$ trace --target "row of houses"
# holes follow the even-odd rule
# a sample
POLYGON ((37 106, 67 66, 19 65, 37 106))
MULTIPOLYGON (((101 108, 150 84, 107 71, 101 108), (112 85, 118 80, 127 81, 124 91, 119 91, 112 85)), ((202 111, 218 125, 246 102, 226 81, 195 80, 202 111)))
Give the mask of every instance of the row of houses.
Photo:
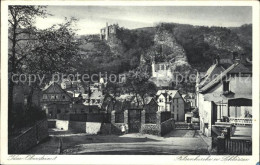
POLYGON ((195 100, 195 97, 187 97, 190 95, 181 95, 178 90, 159 90, 153 98, 149 96, 142 98, 131 93, 127 93, 114 97, 108 94, 103 94, 102 90, 100 89, 98 84, 89 88, 91 92, 76 94, 74 93, 76 92, 62 87, 64 85, 53 82, 48 85, 42 92, 42 97, 40 101, 42 107, 46 112, 49 118, 56 118, 58 113, 73 113, 77 114, 92 113, 109 113, 114 110, 120 113, 127 109, 144 109, 148 112, 166 111, 171 112, 172 117, 177 121, 185 121, 185 113, 190 110, 193 100, 195 100), (182 97, 184 96, 186 100, 182 97))

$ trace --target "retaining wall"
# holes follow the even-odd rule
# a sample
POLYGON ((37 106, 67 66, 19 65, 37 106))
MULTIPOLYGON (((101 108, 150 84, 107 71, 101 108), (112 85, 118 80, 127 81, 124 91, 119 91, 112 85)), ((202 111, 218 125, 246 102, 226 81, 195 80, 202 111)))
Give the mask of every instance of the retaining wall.
POLYGON ((67 131, 69 127, 69 121, 67 120, 56 120, 56 128, 63 130, 66 130, 67 131))
POLYGON ((74 131, 72 132, 79 133, 96 134, 110 134, 111 132, 111 125, 110 123, 92 122, 88 122, 72 121, 60 120, 56 120, 56 128, 60 129, 74 131))
POLYGON ((48 124, 47 120, 43 120, 43 121, 38 122, 32 127, 27 130, 22 134, 16 137, 9 139, 8 140, 8 153, 11 154, 21 154, 28 150, 39 143, 40 142, 47 138, 49 136, 48 131, 48 124))

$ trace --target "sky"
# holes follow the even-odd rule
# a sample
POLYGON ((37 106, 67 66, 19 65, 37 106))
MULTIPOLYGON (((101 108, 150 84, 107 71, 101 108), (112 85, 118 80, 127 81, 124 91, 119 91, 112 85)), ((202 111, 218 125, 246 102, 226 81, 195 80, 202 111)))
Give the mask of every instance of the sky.
POLYGON ((36 26, 41 29, 47 28, 55 24, 64 22, 64 18, 67 17, 67 18, 74 17, 78 19, 76 27, 78 29, 76 33, 80 35, 89 34, 98 34, 101 28, 105 27, 106 23, 111 24, 118 23, 120 27, 124 27, 130 29, 145 27, 150 27, 155 25, 160 22, 170 22, 186 24, 206 26, 216 26, 229 27, 240 26, 244 24, 252 23, 252 8, 248 6, 201 6, 131 6, 47 6, 47 12, 53 15, 46 18, 36 18, 36 26))

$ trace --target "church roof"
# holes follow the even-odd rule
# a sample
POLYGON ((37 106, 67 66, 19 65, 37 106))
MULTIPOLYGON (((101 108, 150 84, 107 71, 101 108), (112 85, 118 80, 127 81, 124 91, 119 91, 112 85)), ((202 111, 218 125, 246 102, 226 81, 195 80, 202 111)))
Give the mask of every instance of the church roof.
POLYGON ((158 90, 156 94, 158 96, 161 94, 166 94, 167 92, 167 95, 171 95, 173 98, 178 91, 179 90, 158 90))

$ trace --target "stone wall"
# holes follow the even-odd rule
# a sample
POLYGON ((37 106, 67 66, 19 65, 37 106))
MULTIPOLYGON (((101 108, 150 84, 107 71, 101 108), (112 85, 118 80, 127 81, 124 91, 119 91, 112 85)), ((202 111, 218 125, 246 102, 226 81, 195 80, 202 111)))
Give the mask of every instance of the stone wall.
POLYGON ((100 133, 101 127, 101 123, 99 122, 86 122, 86 133, 91 134, 96 134, 100 133))
POLYGON ((57 120, 56 123, 56 128, 63 130, 68 130, 69 126, 69 121, 67 120, 57 120))
POLYGON ((48 124, 47 120, 43 120, 43 121, 38 122, 32 127, 27 130, 22 134, 16 137, 9 139, 8 140, 8 153, 11 154, 21 154, 28 150, 49 136, 48 131, 48 124))
POLYGON ((9 154, 20 154, 26 151, 36 145, 37 145, 36 131, 36 127, 33 127, 29 129, 21 135, 13 139, 8 140, 8 150, 9 154))
POLYGON ((173 120, 172 118, 168 120, 161 123, 160 127, 161 126, 160 132, 161 130, 160 135, 162 136, 170 132, 175 129, 175 125, 174 118, 173 120))
POLYGON ((160 135, 160 126, 156 124, 142 124, 141 127, 141 131, 139 131, 143 134, 147 134, 160 135))
POLYGON ((56 120, 48 119, 48 128, 56 128, 56 120))
POLYGON ((167 118, 163 117, 162 116, 163 113, 159 111, 156 114, 156 124, 148 123, 146 123, 146 115, 147 117, 145 110, 142 110, 141 123, 141 128, 140 132, 144 134, 151 134, 155 135, 162 136, 168 133, 173 130, 174 130, 175 127, 174 122, 175 124, 174 119, 171 118, 163 122, 162 123, 162 118, 166 119, 167 118))
POLYGON ((106 135, 111 134, 111 124, 109 123, 102 123, 100 132, 101 134, 105 134, 106 135))
POLYGON ((38 122, 36 125, 37 141, 40 142, 45 139, 49 136, 48 129, 48 122, 47 120, 43 120, 45 121, 38 122))
POLYGON ((92 122, 88 122, 70 121, 60 120, 56 120, 56 128, 64 130, 68 130, 76 133, 80 133, 95 134, 110 134, 111 132, 111 125, 110 123, 92 122))
POLYGON ((86 122, 71 121, 69 121, 69 125, 68 130, 70 130, 74 132, 81 133, 86 133, 86 122))

